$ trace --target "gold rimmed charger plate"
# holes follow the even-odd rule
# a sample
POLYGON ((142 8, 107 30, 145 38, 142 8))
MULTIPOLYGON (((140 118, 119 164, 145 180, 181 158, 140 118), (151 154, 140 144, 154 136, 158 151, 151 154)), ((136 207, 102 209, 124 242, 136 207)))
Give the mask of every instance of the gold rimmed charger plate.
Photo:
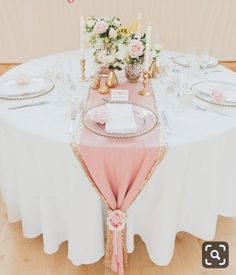
MULTIPOLYGON (((191 66, 185 63, 186 62, 182 62, 179 60, 186 58, 186 56, 184 55, 181 55, 177 56, 171 57, 171 59, 174 63, 183 67, 188 68, 191 66)), ((218 64, 217 60, 212 59, 212 62, 209 62, 206 66, 206 68, 212 68, 217 66, 218 64)), ((201 64, 200 67, 199 65, 200 69, 202 68, 201 64)))
POLYGON ((102 136, 108 138, 132 138, 142 136, 147 134, 153 130, 154 129, 155 129, 158 124, 158 117, 156 113, 152 110, 139 104, 126 102, 112 102, 112 104, 129 104, 133 105, 133 108, 135 117, 136 125, 138 121, 138 125, 139 124, 137 132, 126 134, 113 134, 105 132, 105 125, 102 125, 97 123, 90 118, 89 113, 91 111, 97 108, 105 108, 106 104, 101 104, 90 108, 83 113, 83 123, 88 130, 97 135, 102 136), (139 117, 141 113, 146 114, 141 118, 139 117))
MULTIPOLYGON (((9 100, 13 101, 18 100, 22 100, 35 99, 43 96, 48 94, 49 93, 54 89, 55 85, 52 80, 46 78, 36 77, 32 77, 28 80, 31 81, 40 80, 45 82, 45 88, 39 91, 35 91, 37 92, 27 90, 27 84, 23 86, 22 87, 26 90, 23 90, 22 94, 12 95, 7 95, 7 91, 4 95, 4 92, 1 87, 2 83, 3 85, 9 83, 11 83, 9 82, 15 83, 15 81, 14 79, 10 79, 0 82, 0 99, 5 100, 9 100)), ((7 89, 7 85, 6 87, 3 89, 7 89)))
POLYGON ((225 101, 221 103, 220 102, 216 102, 211 100, 210 96, 206 95, 204 95, 204 91, 201 90, 198 86, 205 83, 205 84, 209 83, 210 84, 221 85, 230 86, 234 88, 235 90, 235 96, 236 94, 236 84, 230 82, 220 81, 214 81, 209 80, 207 81, 201 81, 194 83, 191 87, 191 89, 194 93, 195 97, 204 102, 214 105, 224 107, 236 107, 236 101, 229 102, 225 102, 225 101))

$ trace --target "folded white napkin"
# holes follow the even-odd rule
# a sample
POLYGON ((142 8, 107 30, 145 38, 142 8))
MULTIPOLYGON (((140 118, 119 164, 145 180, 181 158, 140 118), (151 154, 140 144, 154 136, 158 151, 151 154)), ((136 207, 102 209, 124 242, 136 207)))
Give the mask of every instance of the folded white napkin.
POLYGON ((137 128, 134 117, 133 106, 130 104, 120 104, 116 103, 112 104, 107 103, 106 106, 107 111, 108 115, 108 121, 106 122, 105 131, 109 133, 120 134, 125 134, 137 132, 137 128))
POLYGON ((225 97, 225 101, 230 102, 236 102, 236 93, 235 89, 230 89, 230 87, 227 91, 227 92, 225 91, 221 93, 223 93, 225 97))

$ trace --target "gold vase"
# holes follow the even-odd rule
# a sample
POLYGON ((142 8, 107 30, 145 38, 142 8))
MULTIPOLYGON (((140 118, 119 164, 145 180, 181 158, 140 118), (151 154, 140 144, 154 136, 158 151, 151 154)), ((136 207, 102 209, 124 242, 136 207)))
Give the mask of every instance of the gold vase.
POLYGON ((153 60, 149 68, 149 73, 151 78, 155 78, 157 77, 159 73, 159 69, 158 68, 155 60, 153 60))
POLYGON ((106 85, 110 88, 115 88, 118 84, 117 76, 116 75, 114 71, 115 70, 110 70, 110 71, 107 78, 106 85))

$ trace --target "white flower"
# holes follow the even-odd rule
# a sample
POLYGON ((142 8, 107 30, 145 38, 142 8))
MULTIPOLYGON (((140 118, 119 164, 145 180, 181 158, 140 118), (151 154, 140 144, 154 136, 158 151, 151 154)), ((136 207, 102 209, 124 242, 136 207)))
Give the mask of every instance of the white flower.
POLYGON ((86 42, 89 42, 91 38, 91 34, 89 33, 85 33, 84 38, 86 42))
POLYGON ((105 62, 106 64, 110 64, 114 63, 115 59, 115 56, 113 55, 107 55, 109 56, 105 56, 105 62))
POLYGON ((103 20, 107 22, 109 19, 106 17, 101 17, 100 20, 103 20))
POLYGON ((158 55, 162 49, 162 44, 155 44, 151 50, 151 58, 152 60, 157 59, 158 55))
POLYGON ((111 38, 115 38, 117 36, 117 32, 116 31, 114 28, 110 28, 109 33, 109 37, 111 38))
POLYGON ((102 51, 98 51, 96 54, 96 60, 100 63, 104 63, 105 60, 105 56, 103 52, 102 51))
POLYGON ((156 57, 156 52, 153 50, 152 49, 150 56, 151 54, 150 58, 151 56, 151 60, 155 59, 156 57))
POLYGON ((135 39, 140 40, 141 39, 141 35, 139 33, 135 33, 134 37, 135 39))
POLYGON ((119 19, 117 18, 116 17, 113 21, 114 26, 118 28, 119 26, 120 28, 121 23, 119 19))
POLYGON ((87 26, 90 28, 92 28, 93 27, 95 23, 93 19, 89 19, 87 22, 87 26))
POLYGON ((99 51, 97 52, 95 57, 97 62, 99 63, 108 64, 113 64, 115 60, 115 56, 111 54, 112 55, 106 55, 103 51, 99 51))
POLYGON ((126 50, 125 46, 123 45, 118 45, 118 49, 119 48, 116 54, 116 58, 119 60, 121 60, 125 59, 127 51, 126 50))
POLYGON ((163 49, 163 45, 159 43, 158 43, 154 45, 154 49, 157 50, 161 51, 163 49))
POLYGON ((102 40, 98 39, 97 38, 95 45, 96 50, 97 49, 101 49, 103 45, 102 40))

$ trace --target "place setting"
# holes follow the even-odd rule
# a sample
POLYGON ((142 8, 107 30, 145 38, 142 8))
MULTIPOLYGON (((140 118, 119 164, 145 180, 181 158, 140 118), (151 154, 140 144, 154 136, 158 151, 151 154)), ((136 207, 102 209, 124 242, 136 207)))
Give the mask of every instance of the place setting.
MULTIPOLYGON (((191 68, 190 66, 184 69, 176 69, 175 65, 168 63, 165 70, 167 71, 166 75, 161 76, 162 87, 164 84, 166 96, 164 100, 167 101, 166 109, 169 109, 168 98, 172 99, 172 106, 175 100, 175 107, 170 108, 176 112, 181 112, 193 109, 213 113, 227 117, 233 117, 235 114, 235 83, 226 80, 224 81, 220 80, 217 76, 212 75, 211 77, 206 76, 200 67, 196 72, 196 68, 191 68)), ((219 72, 227 72, 227 69, 221 68, 219 72)))
POLYGON ((208 52, 197 55, 192 53, 184 55, 178 55, 174 57, 172 57, 172 61, 176 64, 183 67, 188 68, 192 67, 190 66, 195 66, 199 68, 200 69, 207 69, 216 67, 218 65, 218 61, 214 58, 208 53, 208 52))
POLYGON ((38 98, 43 96, 51 92, 54 88, 54 83, 49 79, 47 79, 39 77, 29 77, 28 75, 24 74, 19 74, 15 79, 11 79, 3 81, 0 82, 0 99, 3 100, 26 100, 38 98))
MULTIPOLYGON (((120 99, 116 96, 117 101, 110 101, 98 106, 92 107, 83 114, 83 123, 89 130, 95 134, 100 135, 105 137, 116 138, 132 138, 144 135, 146 134, 156 127, 158 123, 158 118, 155 112, 149 109, 137 104, 126 101, 118 100, 120 99)), ((111 97, 113 97, 113 93, 111 90, 111 97)), ((129 92, 124 90, 122 93, 129 92)), ((116 93, 116 90, 113 91, 116 93)))
POLYGON ((235 83, 231 82, 216 80, 204 80, 195 83, 191 86, 191 90, 193 91, 196 99, 195 104, 196 108, 202 111, 211 112, 225 117, 232 118, 235 116, 236 98, 236 87, 235 83))

